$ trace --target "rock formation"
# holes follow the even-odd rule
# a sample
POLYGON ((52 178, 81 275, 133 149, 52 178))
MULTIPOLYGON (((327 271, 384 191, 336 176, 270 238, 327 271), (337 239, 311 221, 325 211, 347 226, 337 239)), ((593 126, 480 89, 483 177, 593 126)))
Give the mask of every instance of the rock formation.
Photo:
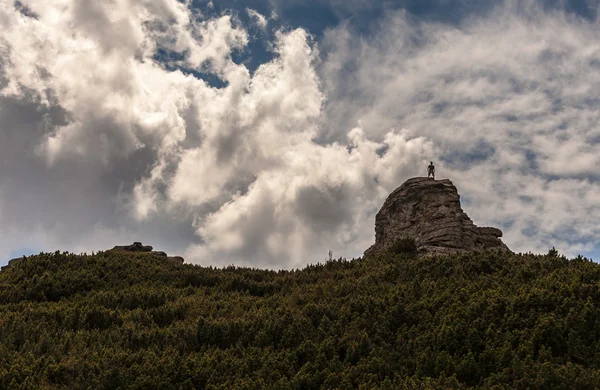
POLYGON ((19 262, 25 258, 25 256, 22 257, 16 258, 15 258, 8 261, 7 265, 0 267, 0 270, 4 270, 9 269, 9 268, 14 266, 19 262))
POLYGON ((153 251, 153 246, 145 246, 140 242, 135 242, 131 245, 121 246, 116 246, 111 250, 114 251, 139 252, 147 253, 151 255, 162 257, 170 261, 180 264, 184 264, 184 259, 179 256, 168 256, 165 252, 161 251, 153 251))
POLYGON ((145 246, 140 242, 135 242, 131 245, 121 246, 116 246, 111 250, 118 250, 132 252, 150 252, 154 249, 153 248, 152 246, 145 246))
POLYGON ((390 194, 377 214, 375 223, 376 241, 364 254, 368 255, 389 249, 400 239, 405 238, 413 239, 419 254, 445 254, 477 252, 493 249, 498 249, 502 251, 509 251, 508 247, 498 238, 503 236, 499 229, 491 227, 477 227, 462 209, 460 203, 460 197, 456 188, 450 180, 435 180, 431 178, 417 177, 408 180, 390 194))

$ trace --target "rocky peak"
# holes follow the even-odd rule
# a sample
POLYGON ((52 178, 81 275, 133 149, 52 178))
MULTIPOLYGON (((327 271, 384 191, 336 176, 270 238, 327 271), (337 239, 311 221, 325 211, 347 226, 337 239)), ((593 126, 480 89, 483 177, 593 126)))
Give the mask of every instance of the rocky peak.
POLYGON ((502 233, 499 229, 491 227, 477 227, 462 209, 460 203, 460 197, 456 188, 449 179, 435 180, 431 178, 417 177, 408 180, 390 194, 377 214, 375 223, 376 241, 364 254, 369 255, 390 248, 399 238, 413 238, 420 254, 445 254, 475 252, 484 251, 490 249, 499 249, 503 251, 509 251, 508 247, 500 240, 502 233))

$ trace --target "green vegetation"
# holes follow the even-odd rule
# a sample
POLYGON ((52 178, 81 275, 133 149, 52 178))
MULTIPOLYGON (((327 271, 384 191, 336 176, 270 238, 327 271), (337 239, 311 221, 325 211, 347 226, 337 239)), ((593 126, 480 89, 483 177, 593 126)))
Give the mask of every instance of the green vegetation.
POLYGON ((431 259, 393 253, 353 261, 337 260, 295 271, 267 271, 232 267, 220 269, 175 264, 146 255, 103 252, 87 257, 58 252, 31 257, 0 273, 0 388, 5 389, 343 389, 510 388, 595 389, 600 383, 600 266, 581 257, 569 260, 553 252, 545 256, 492 253, 431 259))

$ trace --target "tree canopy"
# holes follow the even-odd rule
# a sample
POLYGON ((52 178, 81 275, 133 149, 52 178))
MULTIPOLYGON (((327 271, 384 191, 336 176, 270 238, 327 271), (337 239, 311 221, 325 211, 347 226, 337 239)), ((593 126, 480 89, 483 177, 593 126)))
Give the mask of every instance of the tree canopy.
POLYGON ((422 259, 411 254, 389 253, 353 260, 338 259, 292 271, 273 271, 236 267, 216 268, 174 264, 149 255, 106 252, 83 256, 60 252, 31 256, 0 273, 0 389, 340 389, 511 388, 594 389, 600 382, 600 266, 582 257, 569 260, 553 251, 547 255, 487 253, 422 259))

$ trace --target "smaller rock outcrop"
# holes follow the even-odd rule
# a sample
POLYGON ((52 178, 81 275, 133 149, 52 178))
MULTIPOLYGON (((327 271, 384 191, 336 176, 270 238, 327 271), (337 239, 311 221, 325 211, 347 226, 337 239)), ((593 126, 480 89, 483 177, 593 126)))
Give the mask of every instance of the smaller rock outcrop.
POLYGON ((153 246, 145 246, 140 242, 135 242, 130 245, 120 246, 116 246, 110 250, 114 251, 137 252, 149 253, 148 254, 164 258, 169 261, 180 264, 184 264, 184 258, 179 256, 168 256, 165 252, 161 251, 153 251, 153 246))
POLYGON ((2 271, 10 268, 14 266, 25 258, 25 256, 17 258, 15 258, 8 261, 7 265, 0 267, 0 271, 1 269, 2 271))
POLYGON ((152 246, 145 246, 140 242, 135 242, 131 245, 121 246, 116 246, 111 250, 118 250, 132 252, 150 252, 154 249, 153 248, 152 246))
POLYGON ((435 180, 431 178, 417 177, 408 180, 390 194, 377 214, 375 223, 376 241, 364 254, 368 255, 391 248, 401 239, 413 239, 419 254, 445 254, 477 252, 493 249, 498 249, 502 251, 509 251, 508 247, 500 240, 502 233, 499 229, 491 227, 477 227, 462 209, 460 203, 460 197, 456 188, 450 180, 435 180))

